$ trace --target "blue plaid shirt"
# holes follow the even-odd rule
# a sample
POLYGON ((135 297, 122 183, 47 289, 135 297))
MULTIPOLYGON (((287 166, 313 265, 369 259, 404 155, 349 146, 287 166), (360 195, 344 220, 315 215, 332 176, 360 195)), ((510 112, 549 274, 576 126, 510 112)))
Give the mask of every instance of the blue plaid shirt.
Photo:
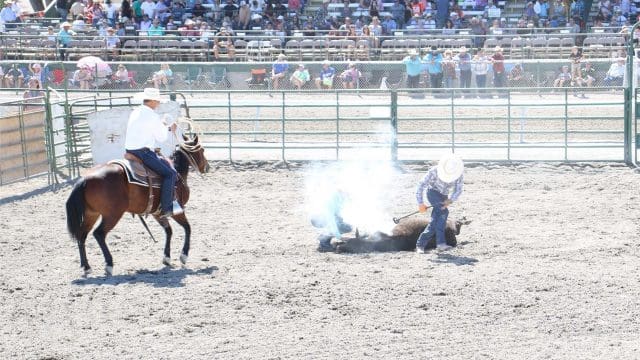
POLYGON ((433 189, 444 195, 449 196, 450 201, 456 201, 462 193, 463 187, 464 176, 462 175, 451 183, 446 183, 440 180, 437 175, 437 167, 433 166, 428 172, 420 183, 416 192, 416 199, 418 204, 423 204, 424 192, 433 189))

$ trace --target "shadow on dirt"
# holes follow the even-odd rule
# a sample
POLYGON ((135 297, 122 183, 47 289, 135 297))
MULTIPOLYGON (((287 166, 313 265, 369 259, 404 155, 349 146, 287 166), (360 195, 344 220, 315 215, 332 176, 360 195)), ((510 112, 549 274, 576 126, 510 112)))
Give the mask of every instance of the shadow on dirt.
POLYGON ((212 275, 218 270, 218 266, 211 266, 195 271, 188 268, 175 269, 170 267, 165 267, 158 270, 150 270, 144 269, 138 270, 133 274, 128 274, 109 276, 102 276, 73 280, 71 284, 80 286, 89 285, 110 285, 131 284, 142 283, 151 285, 160 288, 176 288, 185 286, 184 280, 189 276, 193 276, 212 275))
POLYGON ((449 263, 454 264, 459 266, 464 265, 470 265, 472 266, 479 261, 477 259, 469 257, 459 256, 443 253, 438 253, 436 259, 429 259, 429 261, 436 263, 449 263))

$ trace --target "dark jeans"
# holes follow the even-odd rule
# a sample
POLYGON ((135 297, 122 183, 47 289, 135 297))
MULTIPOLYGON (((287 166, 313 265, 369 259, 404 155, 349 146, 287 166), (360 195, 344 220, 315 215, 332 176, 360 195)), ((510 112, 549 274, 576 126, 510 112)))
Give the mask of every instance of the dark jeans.
POLYGON ((148 148, 131 150, 127 149, 126 151, 138 157, 143 163, 146 166, 155 172, 163 178, 161 189, 161 194, 160 201, 162 212, 168 212, 172 211, 172 206, 174 190, 177 174, 175 170, 166 162, 159 158, 157 154, 148 148))
POLYGON ((407 75, 407 87, 410 88, 417 88, 419 87, 419 83, 420 75, 410 76, 412 75, 407 75))
POLYGON ((485 92, 486 84, 487 75, 485 74, 479 75, 481 74, 476 74, 475 76, 477 88, 479 89, 478 92, 478 96, 483 97, 485 96, 485 92))
POLYGON ((463 88, 470 88, 471 84, 471 70, 460 70, 460 87, 463 88))
POLYGON ((429 74, 430 78, 431 88, 441 88, 442 86, 443 74, 441 73, 431 73, 429 74))
POLYGON ((417 240, 416 247, 424 249, 428 240, 432 238, 435 234, 437 245, 442 244, 446 244, 445 233, 446 223, 449 213, 448 208, 443 208, 444 202, 448 197, 433 189, 427 190, 427 196, 428 202, 432 205, 431 220, 427 227, 417 240))

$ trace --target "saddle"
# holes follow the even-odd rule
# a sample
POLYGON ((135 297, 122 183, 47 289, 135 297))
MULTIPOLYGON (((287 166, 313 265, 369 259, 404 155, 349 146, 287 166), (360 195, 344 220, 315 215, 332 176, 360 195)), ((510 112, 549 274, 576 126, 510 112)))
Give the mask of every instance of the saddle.
MULTIPOLYGON (((149 193, 148 204, 144 214, 152 213, 153 199, 154 201, 153 188, 161 188, 162 182, 162 177, 152 170, 144 165, 142 161, 136 156, 129 153, 124 153, 124 159, 111 160, 108 164, 115 164, 123 168, 125 174, 128 182, 132 184, 149 188, 149 193)), ((172 167, 173 165, 168 159, 164 158, 162 159, 168 162, 172 167)), ((159 205, 155 212, 155 213, 159 213, 160 210, 159 205)))

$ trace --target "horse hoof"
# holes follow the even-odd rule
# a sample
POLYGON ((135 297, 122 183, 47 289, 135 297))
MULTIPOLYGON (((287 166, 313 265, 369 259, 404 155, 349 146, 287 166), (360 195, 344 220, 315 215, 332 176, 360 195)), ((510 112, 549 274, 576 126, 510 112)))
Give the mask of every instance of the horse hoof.
POLYGON ((171 263, 171 259, 172 258, 164 256, 162 262, 165 266, 169 266, 173 265, 171 263))
POLYGON ((112 276, 113 274, 113 267, 111 266, 106 266, 105 269, 105 275, 108 276, 112 276))
POLYGON ((180 261, 184 266, 187 263, 188 257, 187 255, 183 254, 182 253, 180 257, 180 261))
POLYGON ((86 269, 82 269, 82 275, 85 279, 87 277, 91 274, 92 270, 93 269, 90 268, 86 269))

